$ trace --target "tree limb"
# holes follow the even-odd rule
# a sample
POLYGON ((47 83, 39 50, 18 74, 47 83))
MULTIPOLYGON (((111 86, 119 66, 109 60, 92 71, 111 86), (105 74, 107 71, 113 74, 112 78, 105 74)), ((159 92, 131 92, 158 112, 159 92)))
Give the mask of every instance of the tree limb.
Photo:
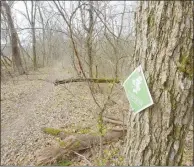
POLYGON ((53 83, 56 85, 68 83, 75 82, 87 82, 102 83, 120 83, 120 81, 115 79, 111 79, 97 78, 75 78, 73 79, 73 78, 71 79, 57 80, 53 83))

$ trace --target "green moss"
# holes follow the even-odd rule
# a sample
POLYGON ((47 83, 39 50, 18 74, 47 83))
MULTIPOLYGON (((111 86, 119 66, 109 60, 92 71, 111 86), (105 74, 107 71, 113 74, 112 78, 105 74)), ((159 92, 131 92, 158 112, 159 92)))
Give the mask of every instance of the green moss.
POLYGON ((177 126, 179 125, 175 126, 174 133, 175 139, 178 140, 179 140, 182 127, 183 126, 177 126))
POLYGON ((154 24, 155 20, 154 16, 153 11, 151 11, 147 19, 147 23, 149 27, 152 27, 154 24))
POLYGON ((190 55, 182 55, 179 61, 180 65, 177 67, 178 71, 182 72, 183 73, 184 73, 187 78, 192 79, 193 75, 193 70, 192 59, 190 55))
POLYGON ((78 141, 77 140, 74 144, 75 147, 79 147, 80 146, 80 142, 78 141))
POLYGON ((55 166, 68 166, 72 165, 72 162, 67 160, 65 160, 58 162, 59 163, 52 165, 55 166))
POLYGON ((98 83, 118 83, 121 81, 119 79, 115 78, 112 79, 108 78, 93 78, 93 82, 98 83))
POLYGON ((82 134, 86 134, 91 132, 91 129, 89 128, 81 128, 83 129, 79 129, 77 133, 82 134))
POLYGON ((79 127, 81 128, 76 128, 76 127, 69 129, 61 129, 49 128, 47 127, 42 129, 44 133, 45 132, 47 134, 49 134, 54 136, 58 136, 60 132, 63 132, 70 135, 71 134, 77 133, 82 134, 86 134, 91 132, 91 129, 89 127, 83 128, 79 127))
POLYGON ((97 165, 100 166, 106 166, 108 162, 110 164, 115 164, 117 166, 123 166, 124 158, 119 152, 119 149, 117 148, 108 148, 110 149, 106 149, 103 151, 103 155, 104 155, 102 159, 98 158, 96 161, 97 165))
POLYGON ((107 132, 106 124, 105 126, 102 118, 102 115, 101 114, 103 113, 99 114, 97 127, 98 127, 99 134, 102 136, 104 136, 107 132))
POLYGON ((61 140, 60 139, 59 144, 62 148, 63 147, 65 146, 65 142, 61 140))
POLYGON ((51 135, 56 136, 61 132, 63 131, 59 129, 49 128, 45 127, 47 128, 43 128, 43 132, 44 132, 51 135))

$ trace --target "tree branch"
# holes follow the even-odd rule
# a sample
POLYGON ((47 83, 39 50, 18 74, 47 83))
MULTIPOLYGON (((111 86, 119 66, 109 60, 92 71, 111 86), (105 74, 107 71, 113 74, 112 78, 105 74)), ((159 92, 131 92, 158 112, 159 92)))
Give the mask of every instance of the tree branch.
POLYGON ((53 83, 56 85, 68 83, 75 82, 87 82, 102 83, 120 83, 120 81, 115 79, 110 79, 96 78, 75 78, 73 79, 73 78, 71 79, 57 80, 53 83))

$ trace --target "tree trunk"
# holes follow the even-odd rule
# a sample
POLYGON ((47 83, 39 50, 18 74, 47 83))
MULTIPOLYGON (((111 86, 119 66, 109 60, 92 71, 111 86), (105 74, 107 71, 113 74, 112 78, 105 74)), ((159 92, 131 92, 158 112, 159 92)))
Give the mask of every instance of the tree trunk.
POLYGON ((34 70, 38 69, 37 68, 37 62, 36 57, 37 59, 36 52, 36 42, 35 29, 35 24, 36 23, 32 22, 32 31, 33 41, 33 45, 32 43, 33 47, 33 60, 34 70))
POLYGON ((89 67, 89 77, 92 78, 93 78, 93 60, 92 45, 93 45, 92 40, 93 40, 92 37, 94 23, 93 14, 93 1, 88 2, 90 3, 89 14, 89 27, 87 33, 87 49, 88 53, 89 67))
POLYGON ((183 154, 185 139, 192 117, 192 106, 193 96, 192 92, 193 88, 192 81, 193 74, 192 57, 192 43, 193 31, 192 26, 193 20, 192 13, 193 1, 148 1, 150 2, 141 1, 135 17, 136 27, 136 40, 135 51, 133 56, 134 62, 134 68, 141 64, 154 102, 154 105, 135 115, 131 110, 129 114, 127 129, 128 129, 126 141, 125 154, 126 165, 135 166, 143 165, 144 166, 150 165, 167 166, 167 165, 178 166, 182 165, 183 154))
MULTIPOLYGON (((35 23, 36 19, 35 21, 36 15, 36 1, 31 0, 31 18, 30 20, 29 13, 28 14, 28 18, 31 25, 32 31, 32 41, 33 57, 33 64, 34 70, 37 70, 37 62, 36 47, 36 40, 35 27, 35 23)), ((26 6, 26 11, 27 9, 27 4, 26 6)))
POLYGON ((42 63, 44 64, 42 64, 44 68, 45 64, 46 51, 45 46, 45 30, 44 21, 40 7, 39 5, 38 7, 39 13, 41 21, 42 27, 42 31, 43 39, 42 44, 43 42, 43 62, 42 63))
POLYGON ((13 20, 11 15, 11 11, 9 5, 6 3, 8 2, 2 1, 2 4, 5 9, 7 17, 9 27, 11 36, 12 52, 12 57, 14 65, 14 67, 15 65, 19 73, 20 74, 24 74, 25 72, 22 66, 22 62, 20 54, 20 51, 18 45, 17 33, 15 28, 14 25, 13 20))

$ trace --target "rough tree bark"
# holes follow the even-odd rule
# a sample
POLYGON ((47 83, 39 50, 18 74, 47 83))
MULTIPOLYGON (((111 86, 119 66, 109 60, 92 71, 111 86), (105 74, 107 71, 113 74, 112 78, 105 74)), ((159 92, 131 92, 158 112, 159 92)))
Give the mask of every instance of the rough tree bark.
POLYGON ((136 43, 134 55, 133 69, 141 64, 152 96, 154 101, 154 105, 136 115, 130 111, 129 115, 127 129, 128 129, 126 141, 125 159, 126 165, 130 165, 134 166, 139 165, 159 165, 163 166, 167 165, 178 166, 182 164, 183 152, 185 139, 192 117, 192 103, 193 99, 192 94, 193 87, 192 82, 193 73, 192 58, 192 43, 193 31, 192 26, 193 20, 192 13, 193 1, 148 1, 150 2, 141 1, 139 4, 138 10, 135 17, 136 27, 136 43))
POLYGON ((11 36, 12 53, 13 65, 16 66, 17 70, 18 70, 19 74, 24 74, 25 72, 22 66, 22 62, 20 54, 20 49, 19 51, 18 43, 17 32, 15 28, 11 14, 11 10, 9 6, 6 1, 3 1, 1 2, 3 7, 4 7, 7 17, 9 29, 11 36))

